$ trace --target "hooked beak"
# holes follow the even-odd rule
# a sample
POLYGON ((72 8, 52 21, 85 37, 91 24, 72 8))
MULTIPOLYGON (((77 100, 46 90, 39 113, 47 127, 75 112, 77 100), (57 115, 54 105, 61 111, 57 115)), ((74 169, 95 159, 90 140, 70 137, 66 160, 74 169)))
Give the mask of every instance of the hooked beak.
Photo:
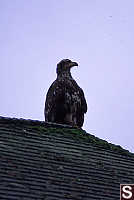
POLYGON ((71 67, 76 66, 78 66, 78 63, 76 62, 72 62, 68 65, 71 67))

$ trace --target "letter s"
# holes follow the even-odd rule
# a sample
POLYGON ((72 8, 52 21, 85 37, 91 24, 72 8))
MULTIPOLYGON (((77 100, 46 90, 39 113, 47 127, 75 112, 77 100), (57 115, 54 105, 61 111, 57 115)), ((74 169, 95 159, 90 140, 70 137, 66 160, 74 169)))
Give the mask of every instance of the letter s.
POLYGON ((131 190, 132 190, 131 186, 127 185, 125 187, 124 185, 122 189, 124 193, 122 195, 123 198, 126 199, 130 199, 132 197, 132 193, 131 190))

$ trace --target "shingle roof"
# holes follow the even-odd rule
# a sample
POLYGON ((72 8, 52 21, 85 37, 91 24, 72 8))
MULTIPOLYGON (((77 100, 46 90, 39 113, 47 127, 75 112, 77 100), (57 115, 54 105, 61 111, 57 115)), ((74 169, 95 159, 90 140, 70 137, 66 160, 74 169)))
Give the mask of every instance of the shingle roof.
POLYGON ((3 200, 60 200, 115 200, 119 199, 119 193, 120 183, 134 183, 134 155, 118 146, 110 144, 89 134, 82 130, 60 125, 29 120, 5 118, 1 117, 0 120, 0 199, 3 200))

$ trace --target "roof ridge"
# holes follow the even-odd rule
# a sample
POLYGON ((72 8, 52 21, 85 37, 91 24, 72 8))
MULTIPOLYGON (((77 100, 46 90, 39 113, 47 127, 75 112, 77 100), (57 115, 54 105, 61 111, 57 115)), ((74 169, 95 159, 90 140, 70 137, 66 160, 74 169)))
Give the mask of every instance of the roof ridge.
POLYGON ((8 121, 8 124, 15 124, 16 126, 25 125, 30 127, 30 129, 35 130, 39 132, 49 132, 56 131, 56 133, 61 133, 62 135, 71 136, 76 139, 89 143, 89 142, 95 146, 99 148, 108 150, 125 156, 134 156, 134 153, 130 152, 119 145, 117 145, 110 143, 105 140, 101 139, 97 137, 92 134, 88 133, 84 130, 80 128, 75 128, 71 126, 67 125, 60 124, 48 122, 36 120, 27 119, 19 118, 21 119, 15 118, 4 117, 0 116, 0 124, 7 124, 8 121))
POLYGON ((56 128, 56 127, 67 128, 73 128, 72 126, 68 125, 59 124, 55 123, 42 121, 38 120, 26 119, 22 118, 6 117, 0 116, 0 124, 1 122, 4 123, 8 121, 8 123, 12 123, 14 122, 15 124, 19 124, 34 125, 42 125, 44 126, 45 124, 45 127, 50 127, 52 126, 56 128))

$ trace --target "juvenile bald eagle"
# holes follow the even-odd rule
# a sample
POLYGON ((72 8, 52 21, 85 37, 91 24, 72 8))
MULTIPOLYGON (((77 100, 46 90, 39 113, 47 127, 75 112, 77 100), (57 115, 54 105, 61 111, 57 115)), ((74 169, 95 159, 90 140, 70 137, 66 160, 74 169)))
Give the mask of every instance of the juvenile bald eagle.
POLYGON ((49 89, 47 93, 45 105, 45 121, 48 122, 52 122, 62 124, 67 124, 73 126, 82 127, 84 120, 84 115, 87 111, 87 104, 84 95, 83 91, 72 77, 70 71, 73 66, 78 66, 78 64, 68 59, 64 59, 58 63, 57 66, 56 73, 57 71, 57 78, 52 84, 49 89))

